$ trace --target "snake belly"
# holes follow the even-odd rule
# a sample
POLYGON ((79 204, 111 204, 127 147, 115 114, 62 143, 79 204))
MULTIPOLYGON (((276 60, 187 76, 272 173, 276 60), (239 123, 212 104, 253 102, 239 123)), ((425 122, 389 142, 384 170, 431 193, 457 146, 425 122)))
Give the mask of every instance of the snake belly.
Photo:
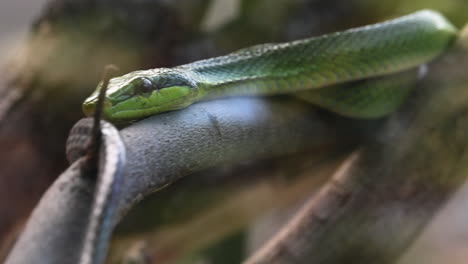
MULTIPOLYGON (((439 13, 431 10, 424 10, 381 23, 360 27, 316 37, 284 43, 272 43, 258 45, 240 50, 227 55, 199 61, 171 68, 162 68, 133 72, 111 80, 107 94, 104 112, 105 119, 115 122, 125 122, 138 120, 152 115, 185 107, 198 101, 228 96, 289 94, 296 93, 300 97, 327 109, 344 115, 362 118, 376 118, 391 112, 404 100, 416 78, 416 71, 401 73, 415 68, 430 61, 445 51, 455 39, 457 32, 456 28, 439 13)), ((83 104, 83 109, 86 115, 91 115, 94 111, 99 87, 83 104)))

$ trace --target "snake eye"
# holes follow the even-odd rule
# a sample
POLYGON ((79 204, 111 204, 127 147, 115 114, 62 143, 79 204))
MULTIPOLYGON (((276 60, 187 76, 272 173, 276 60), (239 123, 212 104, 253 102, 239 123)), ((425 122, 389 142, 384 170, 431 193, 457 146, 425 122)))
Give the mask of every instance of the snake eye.
POLYGON ((141 78, 139 79, 138 80, 138 85, 135 86, 134 93, 137 95, 145 94, 150 93, 158 88, 154 87, 152 83, 149 79, 145 78, 141 78))

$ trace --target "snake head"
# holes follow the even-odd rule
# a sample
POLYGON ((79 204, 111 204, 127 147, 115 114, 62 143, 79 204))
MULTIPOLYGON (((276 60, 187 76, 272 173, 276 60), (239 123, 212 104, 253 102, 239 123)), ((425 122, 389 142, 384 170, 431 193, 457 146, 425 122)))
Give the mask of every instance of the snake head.
MULTIPOLYGON (((198 91, 196 83, 187 71, 165 68, 133 72, 110 80, 108 89, 106 95, 103 112, 104 118, 112 122, 123 123, 135 121, 159 113, 179 109, 192 104, 196 97, 198 91)), ((87 98, 83 104, 83 111, 85 115, 90 116, 94 113, 97 103, 98 95, 103 83, 100 83, 95 91, 91 96, 87 98)))

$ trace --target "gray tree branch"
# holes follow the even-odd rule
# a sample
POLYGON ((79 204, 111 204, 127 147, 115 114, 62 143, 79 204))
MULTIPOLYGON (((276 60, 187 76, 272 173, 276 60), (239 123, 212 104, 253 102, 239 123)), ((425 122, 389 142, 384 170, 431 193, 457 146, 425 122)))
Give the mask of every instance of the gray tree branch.
MULTIPOLYGON (((187 109, 163 114, 144 120, 122 130, 121 135, 126 147, 127 157, 124 180, 118 207, 120 217, 137 202, 150 193, 156 191, 189 174, 219 165, 264 157, 280 156, 315 148, 340 153, 357 143, 362 132, 360 128, 352 130, 351 120, 343 119, 324 121, 307 105, 291 99, 232 98, 197 104, 187 109)), ((22 235, 8 258, 7 263, 38 263, 38 255, 43 263, 77 263, 79 252, 83 242, 83 235, 91 208, 92 194, 96 188, 96 182, 87 182, 77 175, 76 166, 63 173, 47 192, 31 216, 22 235)), ((118 218, 109 220, 117 224, 118 218)))

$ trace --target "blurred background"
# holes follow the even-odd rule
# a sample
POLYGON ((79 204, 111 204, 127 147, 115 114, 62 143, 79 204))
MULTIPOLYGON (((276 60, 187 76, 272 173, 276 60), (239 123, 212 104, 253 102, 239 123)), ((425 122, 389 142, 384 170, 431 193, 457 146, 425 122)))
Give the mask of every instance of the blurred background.
MULTIPOLYGON (((460 29, 468 20, 468 1, 464 0, 264 0, 180 0, 129 1, 15 0, 1 0, 0 5, 0 64, 4 68, 1 72, 0 91, 0 259, 8 250, 37 200, 55 178, 67 165, 63 153, 66 136, 71 125, 82 117, 80 103, 94 89, 103 66, 109 63, 117 63, 124 73, 134 70, 165 66, 172 66, 218 55, 258 43, 292 40, 376 22, 426 8, 439 10, 460 29)), ((170 226, 175 217, 181 223, 197 217, 189 213, 175 216, 173 212, 166 212, 167 218, 155 216, 153 223, 141 224, 137 219, 147 218, 136 209, 134 217, 124 221, 118 230, 110 262, 117 263, 122 259, 140 258, 157 254, 155 248, 166 250, 167 263, 238 263, 251 248, 255 248, 295 211, 309 193, 302 189, 303 193, 282 208, 266 203, 271 207, 246 228, 235 222, 235 228, 221 231, 223 238, 215 236, 198 246, 188 245, 182 255, 173 257, 175 244, 183 243, 175 238, 166 244, 155 238, 164 233, 152 233, 158 226, 170 226), (148 226, 137 231, 137 225, 148 226)), ((453 264, 468 263, 468 187, 464 187, 431 223, 426 231, 398 263, 453 264)), ((158 196, 154 200, 177 203, 189 197, 179 193, 181 188, 185 193, 198 192, 188 180, 158 196)), ((224 191, 213 200, 224 200, 235 191, 224 191)), ((235 195, 245 194, 245 188, 240 193, 236 182, 235 195)), ((229 169, 231 173, 244 171, 229 169)))
POLYGON ((21 1, 5 0, 0 3, 0 48, 3 52, 0 53, 0 60, 3 64, 10 54, 10 50, 21 44, 18 43, 25 41, 28 33, 34 20, 38 17, 46 1, 42 0, 34 1, 35 0, 25 1, 21 1))

